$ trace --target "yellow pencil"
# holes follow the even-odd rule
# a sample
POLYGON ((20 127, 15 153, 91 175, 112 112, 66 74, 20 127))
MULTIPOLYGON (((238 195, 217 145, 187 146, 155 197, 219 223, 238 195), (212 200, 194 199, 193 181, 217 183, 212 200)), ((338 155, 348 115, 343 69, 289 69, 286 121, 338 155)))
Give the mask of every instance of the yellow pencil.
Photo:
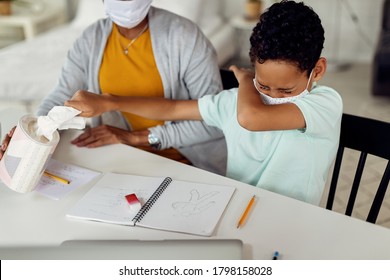
POLYGON ((238 228, 243 225, 243 224, 247 217, 249 212, 250 212, 251 209, 255 200, 255 195, 253 195, 253 196, 250 200, 248 204, 239 221, 237 225, 237 229, 238 228))
POLYGON ((69 184, 70 182, 70 181, 60 177, 51 173, 47 171, 44 171, 44 175, 46 175, 46 176, 58 181, 64 184, 69 184))

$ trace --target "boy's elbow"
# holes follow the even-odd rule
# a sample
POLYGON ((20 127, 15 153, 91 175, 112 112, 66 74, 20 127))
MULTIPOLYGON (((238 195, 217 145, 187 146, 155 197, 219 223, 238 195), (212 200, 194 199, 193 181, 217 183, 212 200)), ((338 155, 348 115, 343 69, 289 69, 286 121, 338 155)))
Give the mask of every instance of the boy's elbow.
POLYGON ((240 126, 245 129, 252 131, 256 129, 254 126, 255 120, 254 114, 251 112, 247 110, 236 113, 238 114, 237 115, 237 120, 240 126))

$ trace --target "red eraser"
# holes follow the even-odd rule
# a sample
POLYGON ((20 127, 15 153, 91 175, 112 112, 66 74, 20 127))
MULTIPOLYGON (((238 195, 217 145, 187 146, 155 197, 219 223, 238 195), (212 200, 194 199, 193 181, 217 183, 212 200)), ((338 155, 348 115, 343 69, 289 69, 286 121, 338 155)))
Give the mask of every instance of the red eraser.
POLYGON ((137 197, 136 194, 132 193, 133 194, 129 194, 125 196, 126 199, 129 205, 140 204, 140 202, 137 197))

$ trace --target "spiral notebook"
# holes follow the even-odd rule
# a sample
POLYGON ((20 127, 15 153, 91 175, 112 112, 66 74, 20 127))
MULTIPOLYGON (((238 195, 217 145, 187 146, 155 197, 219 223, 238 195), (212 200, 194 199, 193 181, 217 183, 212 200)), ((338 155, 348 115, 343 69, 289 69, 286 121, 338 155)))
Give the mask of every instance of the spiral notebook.
POLYGON ((131 226, 136 226, 198 235, 211 236, 236 188, 229 186, 215 185, 174 180, 169 177, 151 177, 111 173, 106 173, 90 191, 68 211, 67 216, 74 218, 131 226), (142 209, 134 211, 125 197, 130 194, 135 194, 142 205, 142 209))

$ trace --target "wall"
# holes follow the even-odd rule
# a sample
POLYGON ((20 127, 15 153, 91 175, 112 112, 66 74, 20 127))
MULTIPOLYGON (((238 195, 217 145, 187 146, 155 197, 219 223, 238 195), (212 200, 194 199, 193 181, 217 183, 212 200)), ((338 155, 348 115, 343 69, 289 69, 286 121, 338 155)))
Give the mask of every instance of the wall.
MULTIPOLYGON (((312 7, 321 18, 325 31, 325 46, 323 55, 331 61, 336 60, 340 62, 371 62, 376 46, 380 30, 382 15, 383 0, 307 0, 303 2, 312 7), (348 6, 358 18, 357 26, 353 21, 348 11, 348 6)), ((231 16, 239 14, 243 14, 245 0, 225 0, 225 12, 227 16, 231 16)), ((276 1, 270 0, 265 0, 266 6, 267 7, 276 1)))
POLYGON ((347 62, 370 62, 372 61, 380 30, 382 15, 382 9, 384 0, 329 0, 325 1, 313 0, 307 0, 307 4, 311 5, 318 14, 322 20, 325 31, 325 36, 326 40, 325 44, 324 55, 330 59, 334 59, 347 62), (350 8, 357 17, 357 23, 354 23, 348 11, 348 3, 350 8))
MULTIPOLYGON (((325 31, 325 46, 323 54, 329 61, 350 62, 371 62, 373 57, 379 35, 382 16, 382 9, 384 0, 305 0, 304 3, 312 7, 321 18, 325 31), (348 6, 357 17, 358 21, 357 26, 352 19, 347 8, 348 6)), ((228 18, 237 15, 243 15, 245 0, 222 0, 224 12, 228 18)), ((67 0, 72 10, 77 0, 67 0)), ((264 0, 266 8, 276 0, 264 0)))

